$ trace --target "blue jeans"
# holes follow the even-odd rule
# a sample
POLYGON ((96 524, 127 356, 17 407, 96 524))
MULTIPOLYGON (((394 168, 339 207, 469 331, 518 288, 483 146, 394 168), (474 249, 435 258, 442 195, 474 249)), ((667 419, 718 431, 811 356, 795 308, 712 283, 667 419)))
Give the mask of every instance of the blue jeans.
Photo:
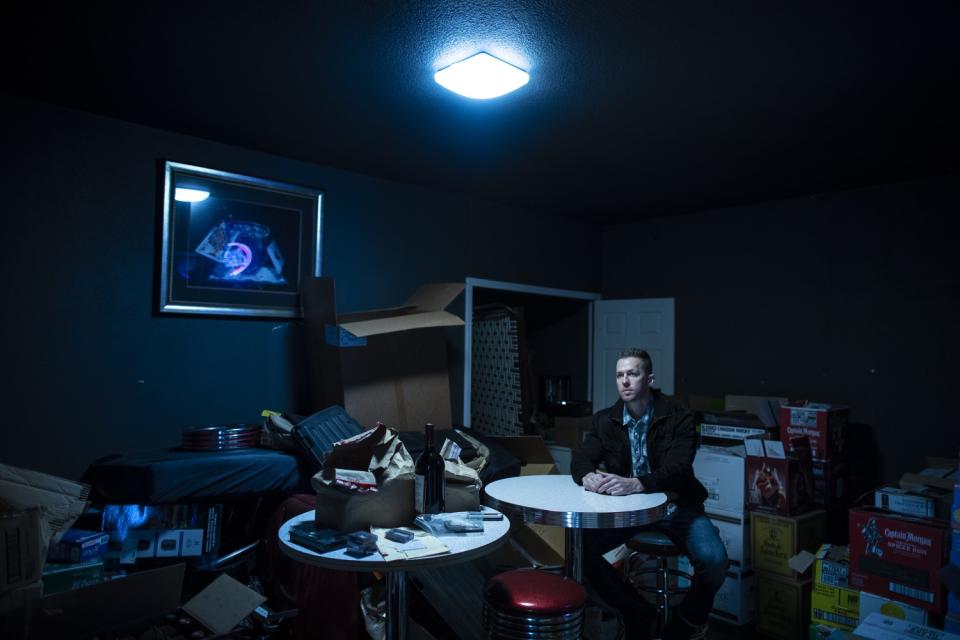
POLYGON ((716 594, 724 582, 728 565, 726 550, 717 530, 704 513, 702 506, 678 507, 660 521, 645 527, 617 529, 584 529, 583 534, 583 573, 603 600, 620 611, 624 618, 629 637, 639 637, 655 614, 654 608, 637 594, 631 585, 625 583, 611 565, 602 558, 602 554, 616 547, 647 527, 662 531, 689 559, 694 571, 691 587, 679 608, 681 615, 690 623, 700 625, 706 622, 716 594))

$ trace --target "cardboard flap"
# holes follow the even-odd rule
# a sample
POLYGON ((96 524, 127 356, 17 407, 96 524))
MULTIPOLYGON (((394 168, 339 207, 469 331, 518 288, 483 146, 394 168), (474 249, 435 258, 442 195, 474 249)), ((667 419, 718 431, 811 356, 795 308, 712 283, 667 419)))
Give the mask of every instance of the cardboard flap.
POLYGON ((445 309, 465 288, 465 283, 430 283, 421 286, 407 301, 405 306, 411 306, 424 311, 437 311, 445 309))
POLYGON ((430 283, 421 286, 402 306, 343 314, 338 317, 338 325, 357 337, 362 337, 419 328, 447 326, 460 326, 465 323, 461 318, 443 310, 461 293, 465 286, 463 283, 430 283))
POLYGON ((20 511, 35 507, 42 507, 43 517, 49 525, 53 543, 58 542, 63 532, 68 529, 81 514, 86 507, 90 491, 89 485, 34 471, 0 464, 0 506, 9 510, 20 511))
POLYGON ((220 576, 183 606, 184 610, 217 635, 228 633, 242 620, 268 598, 256 592, 226 574, 220 576))
POLYGON ((427 312, 403 312, 399 315, 349 322, 340 322, 341 327, 357 337, 365 337, 414 329, 435 327, 454 326, 462 326, 465 322, 455 315, 445 311, 429 311, 427 312))

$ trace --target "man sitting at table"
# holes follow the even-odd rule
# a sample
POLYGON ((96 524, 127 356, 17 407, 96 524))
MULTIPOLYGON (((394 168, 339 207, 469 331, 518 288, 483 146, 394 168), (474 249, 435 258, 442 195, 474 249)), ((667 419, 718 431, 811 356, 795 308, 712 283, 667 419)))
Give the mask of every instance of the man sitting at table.
MULTIPOLYGON (((716 594, 723 584, 728 564, 725 548, 715 528, 704 512, 705 488, 694 476, 692 466, 696 450, 696 433, 692 413, 670 401, 650 385, 655 381, 649 353, 638 348, 620 352, 616 367, 616 381, 620 398, 613 406, 596 413, 579 449, 574 451, 571 466, 571 477, 588 491, 612 495, 662 492, 670 494, 672 499, 662 520, 647 526, 661 530, 690 559, 694 572, 691 588, 667 625, 663 635, 667 640, 705 637, 708 617, 716 594), (602 462, 606 471, 597 470, 602 462)), ((656 613, 654 607, 641 597, 601 555, 637 534, 640 528, 584 529, 583 534, 583 573, 603 600, 620 611, 623 616, 629 638, 645 638, 656 613)))

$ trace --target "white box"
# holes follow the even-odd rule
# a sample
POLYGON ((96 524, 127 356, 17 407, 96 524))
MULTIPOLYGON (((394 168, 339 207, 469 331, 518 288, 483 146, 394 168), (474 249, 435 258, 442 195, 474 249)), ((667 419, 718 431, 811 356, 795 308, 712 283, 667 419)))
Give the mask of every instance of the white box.
POLYGON ((960 640, 960 636, 920 624, 884 615, 874 612, 867 617, 853 632, 854 636, 871 640, 960 640))
MULTIPOLYGON (((732 568, 728 570, 726 579, 715 597, 711 617, 736 625, 744 625, 752 622, 756 614, 756 585, 755 574, 751 571, 743 572, 732 568)), ((678 565, 679 570, 693 574, 693 569, 687 557, 681 556, 678 565)), ((689 581, 681 578, 678 586, 685 587, 690 587, 689 581)))
POLYGON ((752 568, 751 554, 749 512, 738 514, 732 513, 724 514, 707 512, 707 515, 717 529, 726 549, 731 568, 741 571, 746 571, 752 568))
POLYGON ((871 613, 876 613, 917 624, 926 625, 928 621, 928 614, 926 610, 904 603, 861 591, 860 598, 859 623, 863 624, 871 613))
POLYGON ((708 512, 744 513, 744 497, 745 481, 744 458, 745 454, 743 445, 725 447, 705 446, 699 448, 693 463, 694 474, 707 490, 708 496, 704 505, 708 512))
POLYGON ((568 447, 556 445, 546 445, 554 461, 558 471, 562 475, 569 475, 572 458, 572 450, 568 447))

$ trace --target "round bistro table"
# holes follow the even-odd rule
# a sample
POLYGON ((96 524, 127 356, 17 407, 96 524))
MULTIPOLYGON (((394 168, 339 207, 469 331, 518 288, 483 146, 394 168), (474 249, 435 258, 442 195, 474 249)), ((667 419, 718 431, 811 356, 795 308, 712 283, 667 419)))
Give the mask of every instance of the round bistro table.
POLYGON ((568 475, 532 475, 508 478, 496 481, 485 487, 485 504, 523 522, 560 526, 565 528, 565 575, 582 583, 582 529, 625 528, 650 524, 663 518, 667 512, 668 497, 665 493, 634 494, 623 496, 611 496, 587 491, 568 475))
MULTIPOLYGON (((450 551, 436 556, 388 561, 378 552, 365 557, 358 558, 348 555, 343 548, 325 553, 319 553, 291 542, 289 530, 292 526, 314 519, 314 511, 309 511, 286 521, 278 531, 281 552, 297 561, 314 566, 344 571, 373 571, 384 572, 386 576, 386 639, 391 640, 403 640, 406 636, 407 621, 406 574, 408 570, 432 568, 469 561, 480 557, 496 549, 507 541, 511 522, 505 517, 501 520, 485 520, 483 533, 456 534, 444 535, 438 537, 450 551)), ((494 510, 486 508, 486 513, 494 510)))

